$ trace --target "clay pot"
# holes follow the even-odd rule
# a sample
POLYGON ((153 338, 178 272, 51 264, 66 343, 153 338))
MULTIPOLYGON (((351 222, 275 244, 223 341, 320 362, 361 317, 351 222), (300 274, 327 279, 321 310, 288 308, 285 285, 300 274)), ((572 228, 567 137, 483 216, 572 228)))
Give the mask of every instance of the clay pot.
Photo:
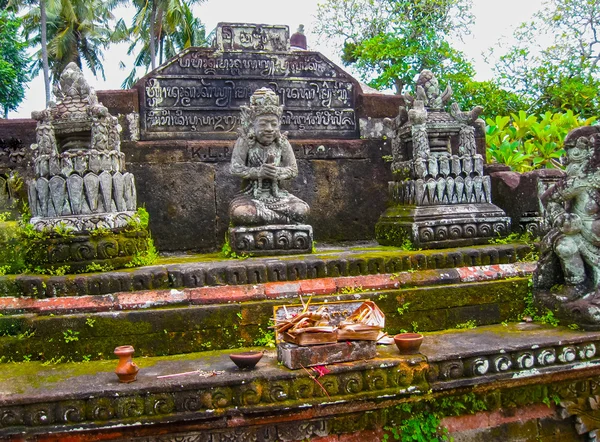
POLYGON ((262 350, 257 352, 246 352, 231 354, 229 356, 232 361, 241 369, 253 369, 259 361, 263 356, 262 350))
POLYGON ((394 341, 400 353, 406 355, 414 354, 418 353, 423 340, 423 335, 419 333, 402 333, 394 336, 394 341))
POLYGON ((135 381, 139 368, 132 360, 132 356, 135 350, 134 350, 133 346, 127 345, 115 347, 114 354, 119 357, 119 361, 115 371, 121 383, 130 383, 135 381))

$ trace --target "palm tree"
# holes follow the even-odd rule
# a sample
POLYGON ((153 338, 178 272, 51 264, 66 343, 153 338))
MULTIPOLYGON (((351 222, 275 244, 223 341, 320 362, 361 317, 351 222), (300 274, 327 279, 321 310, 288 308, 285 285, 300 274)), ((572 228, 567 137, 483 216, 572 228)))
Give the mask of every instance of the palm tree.
POLYGON ((133 69, 123 83, 122 87, 127 88, 132 86, 136 81, 137 68, 156 68, 156 59, 158 54, 159 63, 174 56, 181 50, 191 46, 201 46, 206 44, 206 39, 204 26, 198 18, 194 17, 191 6, 196 0, 173 0, 169 1, 151 0, 152 4, 143 0, 132 0, 139 8, 130 31, 131 35, 135 38, 128 50, 128 55, 132 55, 137 51, 133 69), (151 12, 155 8, 155 15, 151 12), (152 34, 156 38, 149 38, 152 34), (155 21, 151 20, 154 15, 155 21))
MULTIPOLYGON (((102 53, 110 44, 120 40, 122 32, 117 32, 113 29, 114 17, 111 11, 117 4, 124 0, 113 0, 109 2, 100 0, 62 0, 60 13, 52 23, 52 34, 48 46, 49 53, 52 61, 51 71, 55 82, 68 63, 74 62, 81 68, 84 62, 96 77, 99 72, 104 80, 105 78, 104 68, 102 62, 102 53)), ((117 31, 123 30, 117 26, 117 31)))
POLYGON ((53 11, 57 9, 61 0, 8 0, 7 8, 16 10, 28 6, 33 8, 24 17, 26 26, 28 21, 33 21, 29 25, 35 25, 39 28, 41 49, 41 60, 44 79, 46 106, 50 101, 50 90, 49 67, 49 63, 47 47, 47 20, 48 10, 53 11), (38 4, 37 13, 36 15, 34 5, 38 4))
POLYGON ((104 69, 102 63, 102 52, 111 43, 124 39, 122 26, 114 26, 114 17, 110 10, 126 0, 40 0, 36 2, 32 0, 10 0, 16 6, 31 6, 23 17, 24 34, 31 46, 39 46, 41 55, 38 62, 34 63, 33 68, 34 75, 43 70, 46 90, 46 102, 50 102, 50 83, 57 81, 62 71, 69 62, 74 62, 81 68, 84 62, 94 75, 101 74, 104 79, 104 69))

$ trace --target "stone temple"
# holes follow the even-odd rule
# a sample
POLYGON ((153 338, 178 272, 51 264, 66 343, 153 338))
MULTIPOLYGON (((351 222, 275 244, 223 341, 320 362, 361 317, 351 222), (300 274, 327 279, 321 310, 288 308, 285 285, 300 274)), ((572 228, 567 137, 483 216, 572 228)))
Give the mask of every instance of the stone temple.
POLYGON ((291 37, 287 26, 220 22, 210 48, 188 48, 141 78, 131 90, 92 91, 76 66, 69 64, 56 91, 57 103, 25 120, 0 120, 0 440, 255 442, 424 440, 584 442, 597 440, 600 433, 600 334, 598 327, 598 127, 576 129, 566 139, 568 166, 565 172, 519 174, 485 162, 485 142, 479 107, 466 111, 451 103, 450 87, 440 87, 432 72, 422 71, 413 95, 386 95, 367 87, 309 46, 301 29, 291 37), (6 260, 25 231, 40 241, 30 250, 47 264, 29 273, 11 272, 6 260), (141 206, 149 212, 151 234, 162 257, 152 264, 123 269, 148 241, 148 231, 137 228, 141 206), (416 354, 376 343, 381 329, 389 335, 423 342, 416 354), (522 231, 545 233, 537 263, 538 243, 519 240, 488 241, 500 234, 522 231), (29 199, 33 216, 24 227, 17 224, 15 206, 29 199), (233 365, 249 358, 260 359, 253 369, 233 365), (61 274, 63 264, 84 273, 61 274))

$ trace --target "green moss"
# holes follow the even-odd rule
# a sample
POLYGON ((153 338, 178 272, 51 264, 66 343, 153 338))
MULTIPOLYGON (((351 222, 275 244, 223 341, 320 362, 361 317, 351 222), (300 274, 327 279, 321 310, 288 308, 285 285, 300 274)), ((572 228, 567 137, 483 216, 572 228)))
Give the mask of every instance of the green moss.
POLYGON ((412 240, 412 236, 409 227, 400 225, 392 222, 380 222, 375 225, 375 237, 380 244, 387 246, 394 246, 399 247, 405 250, 415 250, 414 244, 412 240))

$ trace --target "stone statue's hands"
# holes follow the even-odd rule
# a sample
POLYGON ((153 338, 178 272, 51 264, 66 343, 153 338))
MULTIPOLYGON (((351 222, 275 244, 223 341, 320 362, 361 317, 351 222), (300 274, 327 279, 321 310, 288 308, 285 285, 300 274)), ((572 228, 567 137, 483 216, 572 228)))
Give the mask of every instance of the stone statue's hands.
POLYGON ((570 235, 575 234, 580 232, 582 226, 580 217, 575 214, 565 213, 560 215, 555 219, 554 224, 563 234, 570 235))
POLYGON ((271 179, 276 179, 277 175, 277 168, 274 164, 263 163, 260 169, 260 173, 261 177, 271 179))

